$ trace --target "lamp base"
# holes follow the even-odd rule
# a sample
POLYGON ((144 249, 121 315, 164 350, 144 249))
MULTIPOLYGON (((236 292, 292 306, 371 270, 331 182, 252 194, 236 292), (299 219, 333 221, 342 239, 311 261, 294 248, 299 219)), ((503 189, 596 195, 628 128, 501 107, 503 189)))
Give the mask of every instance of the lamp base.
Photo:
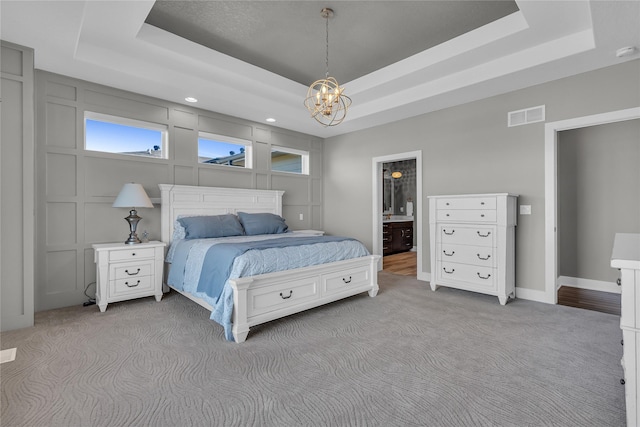
POLYGON ((135 235, 131 236, 131 234, 128 239, 123 243, 128 244, 138 244, 142 243, 140 239, 135 235))
POLYGON ((137 224, 142 218, 137 215, 137 211, 134 209, 132 209, 129 216, 124 218, 129 224, 130 228, 130 234, 128 239, 123 243, 128 244, 138 244, 142 243, 138 237, 136 232, 137 224))

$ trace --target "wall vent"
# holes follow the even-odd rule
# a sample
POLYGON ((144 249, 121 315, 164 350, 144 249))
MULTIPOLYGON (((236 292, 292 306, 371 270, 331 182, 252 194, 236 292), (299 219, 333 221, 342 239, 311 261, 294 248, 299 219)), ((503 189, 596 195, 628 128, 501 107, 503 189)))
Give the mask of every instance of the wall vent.
POLYGON ((545 121, 545 105, 542 105, 521 110, 513 111, 508 113, 508 127, 512 127, 522 125, 539 122, 545 121))

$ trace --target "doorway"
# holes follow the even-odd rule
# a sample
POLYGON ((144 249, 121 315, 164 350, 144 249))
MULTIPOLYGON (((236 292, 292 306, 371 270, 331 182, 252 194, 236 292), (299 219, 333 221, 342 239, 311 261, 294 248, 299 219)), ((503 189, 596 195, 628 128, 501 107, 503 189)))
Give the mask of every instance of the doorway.
POLYGON ((557 231, 558 221, 558 133, 562 131, 577 129, 598 125, 618 122, 640 118, 640 107, 623 110, 545 124, 545 251, 545 289, 538 300, 554 304, 558 304, 558 235, 557 231))
MULTIPOLYGON (((415 241, 415 251, 403 257, 408 258, 415 257, 415 276, 420 280, 428 281, 428 274, 423 271, 422 232, 423 228, 422 195, 422 151, 414 151, 372 158, 373 200, 372 212, 373 218, 372 222, 373 248, 373 254, 384 255, 383 225, 389 216, 403 217, 408 213, 413 213, 413 233, 415 241), (415 161, 415 198, 407 206, 407 200, 400 195, 393 198, 395 206, 393 211, 391 211, 390 197, 385 202, 384 179, 384 164, 406 161, 415 161), (406 211, 411 208, 413 212, 406 211)), ((405 259, 397 259, 397 265, 412 261, 405 259)), ((384 268, 384 258, 379 268, 384 268)), ((388 171, 389 174, 403 171, 388 171)), ((398 268, 405 269, 402 265, 398 268)), ((405 217, 397 220, 402 221, 405 217)))

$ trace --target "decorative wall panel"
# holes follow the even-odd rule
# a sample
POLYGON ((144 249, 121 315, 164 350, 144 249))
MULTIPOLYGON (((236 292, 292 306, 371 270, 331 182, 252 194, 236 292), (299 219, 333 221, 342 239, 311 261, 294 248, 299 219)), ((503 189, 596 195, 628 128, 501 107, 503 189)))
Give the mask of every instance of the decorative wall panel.
MULTIPOLYGON (((41 112, 36 123, 38 171, 36 189, 38 233, 36 237, 37 257, 36 311, 83 303, 86 299, 84 289, 95 281, 92 244, 124 241, 128 237, 127 208, 113 208, 112 204, 124 183, 135 182, 142 184, 151 199, 159 198, 158 183, 243 188, 286 189, 283 208, 292 219, 291 229, 308 229, 313 219, 314 228, 322 228, 322 189, 319 183, 322 164, 322 144, 319 138, 278 129, 278 144, 304 150, 311 150, 312 177, 270 172, 271 133, 276 129, 243 120, 115 89, 39 70, 36 74, 36 108, 41 112), (83 123, 85 111, 159 123, 168 127, 168 159, 161 159, 85 151, 83 123), (198 135, 201 131, 249 140, 253 143, 256 169, 240 169, 198 163, 198 135), (312 209, 309 192, 313 185, 314 192, 312 209), (260 141, 254 139, 253 134, 259 135, 260 141), (298 219, 301 212, 305 220, 298 219)), ((139 209, 138 213, 142 218, 138 226, 138 235, 147 231, 151 240, 160 238, 160 206, 156 204, 154 209, 139 209)), ((95 287, 89 286, 89 293, 95 292, 95 287)))

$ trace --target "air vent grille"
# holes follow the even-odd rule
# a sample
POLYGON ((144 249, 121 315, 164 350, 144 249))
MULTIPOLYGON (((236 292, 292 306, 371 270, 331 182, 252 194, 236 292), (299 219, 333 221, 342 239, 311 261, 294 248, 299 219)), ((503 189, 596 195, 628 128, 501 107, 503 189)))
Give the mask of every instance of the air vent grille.
POLYGON ((542 105, 521 110, 513 111, 508 113, 508 127, 518 126, 532 123, 541 122, 545 121, 545 105, 542 105))

